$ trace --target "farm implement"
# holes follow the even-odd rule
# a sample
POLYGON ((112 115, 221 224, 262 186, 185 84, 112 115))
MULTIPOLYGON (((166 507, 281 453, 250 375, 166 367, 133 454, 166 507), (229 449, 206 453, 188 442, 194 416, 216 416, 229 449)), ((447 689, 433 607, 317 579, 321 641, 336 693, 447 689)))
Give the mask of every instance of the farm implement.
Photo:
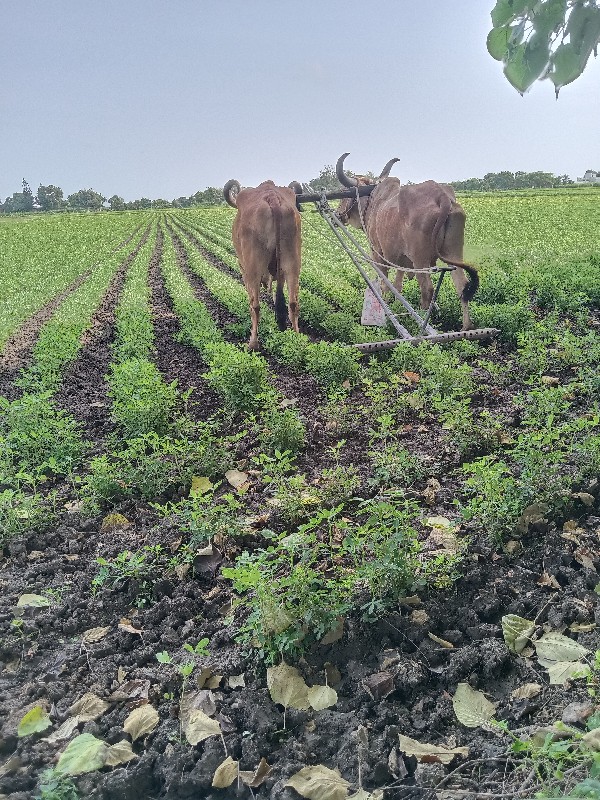
MULTIPOLYGON (((424 341, 441 343, 463 339, 482 340, 493 338, 499 331, 494 328, 483 328, 440 333, 429 324, 445 275, 458 268, 452 264, 432 267, 427 270, 417 270, 437 276, 433 294, 429 307, 421 313, 416 310, 383 272, 380 265, 364 248, 360 242, 340 219, 328 200, 355 198, 357 203, 360 197, 370 194, 375 188, 374 184, 326 192, 299 192, 300 184, 295 184, 298 208, 303 203, 314 203, 315 208, 331 230, 342 248, 355 265, 366 285, 361 324, 366 325, 384 326, 386 318, 397 332, 399 338, 353 345, 359 350, 366 352, 390 349, 401 343, 419 344, 424 341), (403 307, 406 314, 418 325, 418 332, 414 335, 404 326, 383 296, 384 289, 388 290, 403 307), (376 276, 369 275, 368 270, 372 270, 376 276)), ((385 268, 400 269, 397 265, 387 262, 385 268)))

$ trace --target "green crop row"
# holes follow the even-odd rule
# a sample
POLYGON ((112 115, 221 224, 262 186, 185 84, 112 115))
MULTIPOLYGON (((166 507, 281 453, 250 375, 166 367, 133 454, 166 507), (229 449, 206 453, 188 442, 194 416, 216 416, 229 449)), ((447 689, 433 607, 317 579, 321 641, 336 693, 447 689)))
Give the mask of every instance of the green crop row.
POLYGON ((53 316, 43 327, 34 348, 32 362, 22 373, 17 383, 26 391, 21 397, 11 402, 0 397, 0 483, 3 487, 0 497, 0 546, 13 536, 44 527, 52 521, 55 493, 51 486, 54 479, 63 476, 73 481, 75 472, 88 448, 82 437, 80 425, 56 405, 52 396, 58 387, 64 371, 76 356, 81 346, 81 337, 119 265, 127 256, 126 248, 114 252, 102 260, 83 284, 64 300, 53 316))
POLYGON ((86 214, 4 218, 0 222, 0 251, 2 258, 0 265, 0 283, 2 290, 0 301, 0 351, 8 338, 28 317, 61 292, 76 278, 104 258, 145 222, 147 215, 127 214, 120 215, 86 214))
MULTIPOLYGON (((80 348, 82 335, 89 325, 93 314, 101 300, 118 268, 127 256, 127 249, 114 252, 104 259, 81 286, 69 295, 42 329, 34 347, 32 363, 22 374, 18 381, 19 386, 30 392, 55 391, 59 384, 64 370, 75 358, 80 348)), ((133 250, 140 236, 128 245, 128 250, 133 250)))

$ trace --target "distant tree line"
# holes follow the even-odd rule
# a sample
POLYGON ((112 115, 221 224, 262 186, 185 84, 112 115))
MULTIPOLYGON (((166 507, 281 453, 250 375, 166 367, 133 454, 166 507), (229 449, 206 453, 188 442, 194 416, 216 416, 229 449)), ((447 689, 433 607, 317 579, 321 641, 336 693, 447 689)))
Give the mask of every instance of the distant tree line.
POLYGON ((451 184, 456 190, 465 191, 492 191, 541 188, 556 188, 574 184, 573 180, 567 175, 556 176, 552 173, 539 171, 535 172, 527 172, 519 171, 515 172, 504 171, 496 173, 488 173, 482 178, 472 178, 461 181, 455 181, 451 184))
MULTIPOLYGON (((150 209, 187 208, 205 205, 221 205, 225 203, 222 188, 210 187, 189 196, 181 196, 170 201, 162 198, 152 200, 145 197, 127 202, 116 194, 108 199, 93 189, 82 189, 65 197, 62 188, 52 185, 40 185, 35 196, 27 181, 23 178, 21 191, 14 193, 0 204, 0 213, 24 213, 38 211, 94 211, 107 210, 116 211, 150 209)), ((547 172, 502 171, 497 173, 488 173, 482 178, 472 178, 462 181, 455 181, 451 184, 457 191, 490 191, 561 187, 575 184, 568 175, 557 176, 547 172)), ((316 190, 332 190, 340 188, 334 167, 326 164, 321 170, 319 175, 308 182, 309 186, 316 190)), ((375 178, 369 171, 368 176, 375 178)))
POLYGON ((114 211, 148 209, 185 208, 203 205, 217 205, 225 203, 222 189, 211 187, 187 197, 183 196, 172 200, 142 198, 128 202, 116 194, 108 199, 93 189, 82 189, 65 197, 62 188, 52 185, 40 185, 35 196, 27 181, 23 178, 21 191, 14 193, 5 199, 4 203, 0 202, 0 213, 17 213, 59 211, 92 211, 109 210, 114 211))

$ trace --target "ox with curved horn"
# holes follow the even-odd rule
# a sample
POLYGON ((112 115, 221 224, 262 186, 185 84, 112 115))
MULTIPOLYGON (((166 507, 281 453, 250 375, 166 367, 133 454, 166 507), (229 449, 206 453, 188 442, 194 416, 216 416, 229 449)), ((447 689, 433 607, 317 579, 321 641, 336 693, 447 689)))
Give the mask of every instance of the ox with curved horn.
POLYGON ((387 162, 378 178, 374 181, 369 180, 366 176, 359 175, 355 177, 346 174, 343 167, 345 160, 350 153, 344 153, 338 160, 336 164, 336 174, 338 179, 342 185, 351 188, 355 187, 362 184, 363 185, 370 183, 378 183, 388 177, 392 167, 396 163, 401 160, 398 158, 392 158, 387 162))
POLYGON ((422 308, 429 309, 434 291, 430 273, 439 259, 452 267, 451 275, 461 303, 464 330, 473 329, 467 305, 479 287, 478 270, 463 261, 465 212, 457 201, 452 187, 431 181, 402 187, 398 178, 389 177, 390 169, 398 159, 390 159, 376 182, 360 175, 354 177, 347 175, 343 168, 347 153, 338 158, 336 169, 337 176, 343 186, 358 188, 366 184, 376 183, 368 198, 361 198, 359 204, 356 198, 341 200, 337 213, 338 219, 360 229, 364 228, 372 248, 372 256, 386 276, 390 266, 397 266, 395 285, 400 293, 405 271, 414 271, 420 286, 422 308))

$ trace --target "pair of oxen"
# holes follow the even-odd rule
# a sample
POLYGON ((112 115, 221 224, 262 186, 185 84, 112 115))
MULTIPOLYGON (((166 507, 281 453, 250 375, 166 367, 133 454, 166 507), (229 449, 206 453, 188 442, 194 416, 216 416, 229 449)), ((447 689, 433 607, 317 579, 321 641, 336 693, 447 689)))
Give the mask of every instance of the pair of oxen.
MULTIPOLYGON (((336 173, 341 185, 349 188, 376 184, 368 195, 344 198, 336 211, 340 221, 365 230, 372 250, 372 258, 387 276, 390 265, 398 266, 394 285, 401 292, 404 272, 414 273, 419 283, 422 309, 429 308, 434 291, 430 271, 439 259, 456 268, 450 273, 462 306, 463 330, 472 329, 468 306, 479 285, 477 270, 463 261, 465 212, 457 201, 452 187, 431 181, 403 186, 397 178, 388 176, 396 159, 390 159, 377 179, 360 175, 350 176, 344 172, 345 153, 337 160, 336 173)), ((275 307, 277 324, 282 331, 287 326, 287 313, 294 331, 298 331, 299 300, 299 279, 301 263, 301 218, 297 208, 297 194, 302 192, 299 184, 293 183, 288 187, 278 187, 271 181, 265 181, 255 188, 242 189, 237 181, 229 180, 223 189, 226 202, 238 210, 233 225, 233 241, 249 298, 252 326, 248 348, 259 349, 260 287, 276 284, 275 307), (288 289, 287 312, 284 292, 284 283, 288 289)))

